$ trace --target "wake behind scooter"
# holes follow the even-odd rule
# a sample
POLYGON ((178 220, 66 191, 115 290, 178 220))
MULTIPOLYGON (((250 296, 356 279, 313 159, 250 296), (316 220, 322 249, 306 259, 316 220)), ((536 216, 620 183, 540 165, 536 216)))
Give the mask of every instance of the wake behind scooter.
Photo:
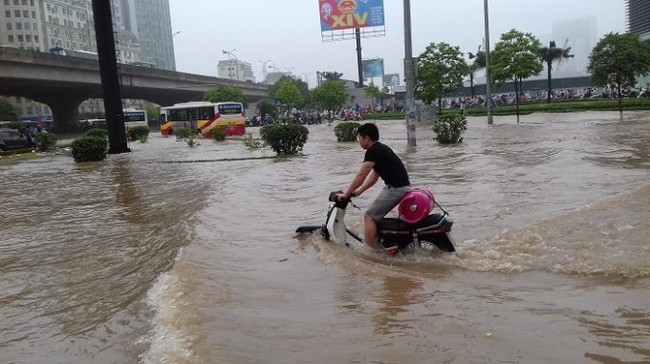
MULTIPOLYGON (((431 250, 438 249, 448 253, 456 251, 453 239, 448 235, 454 222, 445 210, 442 214, 438 213, 429 214, 423 220, 416 223, 409 223, 397 218, 384 218, 378 222, 378 233, 379 249, 384 249, 388 254, 393 255, 405 249, 420 249, 431 250)), ((343 200, 338 200, 337 196, 342 191, 334 191, 329 194, 330 205, 324 225, 316 226, 300 226, 295 233, 303 233, 320 231, 321 235, 327 240, 342 245, 359 249, 364 247, 364 242, 360 237, 345 226, 345 215, 348 204, 351 204, 351 199, 343 200)))

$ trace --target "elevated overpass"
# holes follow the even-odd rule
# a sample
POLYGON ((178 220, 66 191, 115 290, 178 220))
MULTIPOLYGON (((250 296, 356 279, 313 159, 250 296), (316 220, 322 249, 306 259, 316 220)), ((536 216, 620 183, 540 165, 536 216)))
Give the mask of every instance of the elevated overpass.
MULTIPOLYGON (((79 58, 5 47, 0 47, 0 95, 25 97, 48 105, 52 111, 54 127, 57 131, 67 131, 76 129, 79 117, 78 110, 80 103, 90 98, 103 98, 99 66, 96 60, 79 58)), ((239 88, 247 98, 250 103, 254 103, 267 96, 268 89, 266 85, 220 78, 119 64, 118 71, 120 76, 121 94, 123 98, 146 100, 161 105, 170 105, 181 102, 202 100, 205 92, 219 85, 230 85, 239 88)))

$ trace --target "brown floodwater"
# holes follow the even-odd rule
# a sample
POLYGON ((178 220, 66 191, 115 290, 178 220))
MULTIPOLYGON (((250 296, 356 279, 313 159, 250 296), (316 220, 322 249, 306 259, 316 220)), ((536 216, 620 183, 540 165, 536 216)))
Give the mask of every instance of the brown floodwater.
MULTIPOLYGON (((418 147, 408 148, 403 121, 378 121, 382 140, 403 157, 413 184, 433 190, 439 203, 453 215, 457 254, 409 255, 393 258, 365 256, 327 242, 317 235, 295 235, 296 227, 324 223, 329 192, 347 186, 364 157, 357 143, 337 143, 331 125, 309 126, 310 134, 302 157, 275 160, 270 149, 248 149, 240 139, 220 143, 204 139, 197 148, 152 134, 147 144, 132 143, 133 154, 113 155, 101 163, 76 164, 66 155, 52 155, 20 163, 0 162, 0 277, 0 363, 613 363, 648 363, 650 354, 650 112, 627 113, 622 122, 617 113, 589 112, 572 114, 539 114, 523 116, 518 126, 515 117, 497 117, 491 127, 481 118, 470 118, 463 144, 443 146, 434 141, 430 125, 417 127, 418 147)), ((347 219, 352 230, 362 231, 362 212, 352 208, 347 219)), ((362 208, 368 205, 378 190, 376 186, 354 202, 362 208)))

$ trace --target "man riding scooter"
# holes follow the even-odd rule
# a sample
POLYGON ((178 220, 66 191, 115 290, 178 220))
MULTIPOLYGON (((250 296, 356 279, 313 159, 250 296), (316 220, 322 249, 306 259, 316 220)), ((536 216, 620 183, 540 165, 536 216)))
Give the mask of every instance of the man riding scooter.
POLYGON ((357 139, 361 147, 366 151, 363 163, 348 188, 336 197, 340 200, 345 200, 353 196, 359 196, 375 184, 380 178, 384 181, 385 185, 377 197, 364 214, 364 241, 367 246, 374 249, 374 245, 377 238, 377 222, 389 213, 400 201, 405 194, 412 190, 406 169, 400 158, 395 154, 391 148, 379 141, 379 132, 377 126, 371 123, 367 123, 360 126, 357 130, 357 139))

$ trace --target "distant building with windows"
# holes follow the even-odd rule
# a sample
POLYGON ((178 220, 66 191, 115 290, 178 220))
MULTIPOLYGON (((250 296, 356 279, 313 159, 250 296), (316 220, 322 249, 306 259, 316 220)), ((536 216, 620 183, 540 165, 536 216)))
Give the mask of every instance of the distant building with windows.
POLYGON ((638 34, 643 40, 650 40, 650 1, 646 0, 627 0, 627 14, 629 30, 630 32, 638 34))
MULTIPOLYGON (((59 47, 70 50, 93 52, 97 51, 92 4, 92 0, 0 0, 0 46, 47 52, 52 48, 59 47)), ((171 27, 171 21, 168 0, 110 0, 115 31, 115 48, 118 62, 127 64, 141 61, 154 64, 160 69, 175 70, 175 66, 171 27)), ((21 97, 10 97, 14 104, 20 108, 22 117, 32 117, 42 115, 51 115, 51 110, 45 105, 21 97)), ((99 99, 90 99, 83 102, 79 109, 81 114, 104 112, 103 101, 99 99)), ((135 100, 125 100, 126 106, 131 107, 142 102, 135 100)))
POLYGON ((231 59, 227 60, 222 60, 218 62, 217 69, 217 77, 241 81, 248 81, 255 82, 255 77, 250 63, 246 62, 236 59, 231 59))
POLYGON ((119 9, 120 24, 127 30, 134 34, 138 40, 140 45, 140 61, 155 64, 161 69, 176 71, 174 53, 169 0, 111 0, 120 4, 119 9))

